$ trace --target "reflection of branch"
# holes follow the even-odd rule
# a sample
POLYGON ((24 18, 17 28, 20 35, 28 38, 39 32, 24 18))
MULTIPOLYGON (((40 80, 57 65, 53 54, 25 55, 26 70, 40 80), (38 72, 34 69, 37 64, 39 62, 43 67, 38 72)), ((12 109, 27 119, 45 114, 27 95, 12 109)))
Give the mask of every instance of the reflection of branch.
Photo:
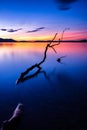
MULTIPOLYGON (((27 70, 21 73, 20 77, 17 79, 16 84, 20 83, 20 82, 24 82, 26 80, 34 77, 37 76, 38 74, 44 71, 41 71, 43 69, 41 68, 41 64, 43 64, 44 63, 47 57, 47 52, 49 48, 52 48, 55 53, 57 53, 54 47, 60 44, 60 42, 63 38, 64 33, 68 28, 66 28, 63 30, 62 36, 61 36, 61 39, 59 39, 58 43, 55 44, 52 44, 56 37, 57 36, 57 32, 49 44, 47 44, 44 52, 44 56, 43 59, 38 63, 34 65, 29 68, 27 70), (37 69, 37 71, 34 73, 27 76, 26 76, 28 73, 31 72, 32 70, 37 69)), ((62 57, 60 59, 58 59, 58 62, 60 62, 62 57), (60 61, 59 61, 60 60, 60 61)), ((45 73, 44 74, 46 76, 45 73)))
POLYGON ((50 80, 49 76, 47 75, 46 71, 42 70, 44 71, 40 71, 40 73, 42 73, 47 80, 50 80))
POLYGON ((23 105, 20 103, 19 103, 14 111, 13 115, 12 116, 9 120, 4 121, 0 130, 16 130, 21 120, 22 115, 23 111, 23 105))

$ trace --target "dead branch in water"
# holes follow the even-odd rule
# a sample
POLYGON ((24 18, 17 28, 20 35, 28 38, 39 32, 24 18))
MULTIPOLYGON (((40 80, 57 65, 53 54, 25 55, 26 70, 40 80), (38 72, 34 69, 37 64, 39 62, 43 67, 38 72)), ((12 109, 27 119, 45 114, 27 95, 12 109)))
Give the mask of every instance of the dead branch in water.
POLYGON ((53 49, 55 53, 56 51, 54 48, 55 45, 59 45, 61 43, 59 42, 60 43, 53 45, 55 44, 51 45, 55 38, 56 38, 57 34, 57 32, 54 37, 50 43, 46 45, 45 51, 44 52, 44 56, 42 60, 38 63, 32 66, 26 70, 27 71, 22 72, 20 76, 16 82, 16 84, 21 83, 19 82, 24 82, 26 80, 34 77, 40 73, 42 68, 41 67, 41 63, 42 65, 45 61, 47 57, 47 52, 49 47, 53 49), (34 69, 37 68, 37 71, 35 73, 28 76, 26 76, 28 73, 34 69))
MULTIPOLYGON (((65 28, 62 33, 61 38, 62 39, 59 39, 58 43, 54 44, 52 44, 56 37, 58 33, 56 33, 50 43, 46 45, 44 53, 44 56, 42 60, 38 63, 32 66, 27 69, 25 70, 27 71, 22 72, 19 78, 17 79, 16 84, 21 83, 19 82, 23 82, 28 79, 32 78, 36 76, 43 71, 40 70, 42 70, 41 63, 42 65, 45 61, 47 57, 47 52, 50 47, 55 53, 57 53, 54 47, 60 44, 60 42, 63 38, 64 33, 67 29, 68 31, 68 28, 65 28), (36 69, 38 70, 34 73, 27 76, 27 74, 28 74, 33 70, 36 69)), ((60 58, 61 58, 61 57, 60 56, 60 58)))
POLYGON ((51 47, 54 51, 55 52, 56 52, 52 45, 51 45, 55 38, 56 38, 57 34, 57 32, 54 37, 50 43, 48 44, 47 45, 45 49, 44 56, 41 62, 37 64, 40 66, 43 62, 44 63, 45 62, 47 55, 48 48, 51 47))

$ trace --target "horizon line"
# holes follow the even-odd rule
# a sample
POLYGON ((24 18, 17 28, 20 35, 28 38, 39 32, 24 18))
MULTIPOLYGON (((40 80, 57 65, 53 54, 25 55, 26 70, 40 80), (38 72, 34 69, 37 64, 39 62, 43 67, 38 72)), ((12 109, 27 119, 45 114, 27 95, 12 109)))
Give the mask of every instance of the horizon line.
MULTIPOLYGON (((0 38, 0 42, 51 42, 52 40, 51 39, 47 40, 16 40, 9 38, 11 39, 7 38, 0 38)), ((58 39, 60 40, 55 40, 52 42, 87 42, 87 39, 79 39, 75 40, 77 39, 71 40, 67 39, 69 40, 64 40, 58 39)))

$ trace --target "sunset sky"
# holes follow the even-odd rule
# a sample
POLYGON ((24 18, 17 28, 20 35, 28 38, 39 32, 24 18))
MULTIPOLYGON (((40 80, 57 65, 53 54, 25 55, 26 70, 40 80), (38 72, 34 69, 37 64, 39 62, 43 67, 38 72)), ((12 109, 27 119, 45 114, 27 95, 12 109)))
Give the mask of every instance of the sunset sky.
POLYGON ((57 31, 59 35, 57 38, 58 38, 61 36, 61 32, 62 32, 64 28, 70 28, 70 30, 67 30, 64 35, 64 40, 71 40, 87 39, 87 0, 0 0, 0 38, 12 38, 16 40, 47 40, 52 39, 52 38, 57 31))

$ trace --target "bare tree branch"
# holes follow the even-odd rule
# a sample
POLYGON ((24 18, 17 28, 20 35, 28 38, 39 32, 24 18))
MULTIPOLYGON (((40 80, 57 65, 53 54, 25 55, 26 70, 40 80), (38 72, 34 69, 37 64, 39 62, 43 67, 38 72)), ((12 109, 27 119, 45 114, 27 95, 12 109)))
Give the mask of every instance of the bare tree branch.
POLYGON ((21 73, 20 77, 17 79, 16 84, 21 83, 19 82, 24 82, 26 80, 34 77, 39 74, 42 68, 41 69, 40 65, 36 64, 32 66, 25 71, 21 73), (35 73, 28 76, 26 76, 28 73, 34 69, 37 68, 37 71, 35 73))
POLYGON ((57 53, 56 50, 52 47, 51 47, 55 53, 57 53))
POLYGON ((65 32, 66 31, 70 29, 71 28, 65 28, 62 33, 60 41, 61 40, 62 41, 63 40, 63 36, 65 32))
MULTIPOLYGON (((44 63, 47 57, 47 52, 49 48, 52 48, 55 53, 57 53, 54 47, 60 44, 60 42, 63 38, 64 32, 70 28, 65 28, 62 33, 61 39, 59 39, 58 43, 54 44, 53 42, 57 36, 58 33, 56 33, 50 43, 46 45, 44 53, 44 56, 42 60, 38 63, 30 67, 25 71, 21 73, 20 77, 17 79, 16 84, 21 83, 19 82, 24 82, 26 80, 34 77, 38 75, 38 74, 43 72, 44 71, 40 71, 42 70, 41 65, 42 64, 44 63), (34 73, 27 76, 26 75, 30 73, 33 69, 34 69, 37 68, 37 71, 34 73), (52 43, 53 43, 53 44, 52 45, 52 43)), ((60 62, 61 62, 61 58, 63 57, 60 57, 60 59, 59 57, 57 61, 60 62)), ((44 73, 44 74, 45 74, 46 73, 44 73)))
POLYGON ((47 56, 47 52, 49 47, 51 47, 52 49, 54 50, 54 53, 55 51, 55 49, 53 49, 53 48, 54 47, 52 47, 51 46, 52 43, 55 39, 58 33, 56 33, 52 40, 49 44, 47 44, 44 54, 44 56, 42 60, 39 64, 40 65, 44 62, 47 56))
POLYGON ((40 65, 44 63, 46 59, 47 55, 47 52, 49 47, 53 49, 55 53, 57 53, 55 49, 53 48, 53 44, 51 47, 52 42, 53 42, 57 35, 57 33, 56 33, 52 40, 49 44, 47 44, 44 52, 44 56, 42 60, 43 61, 41 61, 38 63, 32 66, 25 71, 21 73, 20 77, 17 79, 16 84, 21 83, 19 82, 24 82, 26 80, 34 77, 40 73, 42 68, 41 67, 40 65), (28 73, 34 69, 37 68, 37 71, 35 73, 28 76, 26 76, 28 73))

